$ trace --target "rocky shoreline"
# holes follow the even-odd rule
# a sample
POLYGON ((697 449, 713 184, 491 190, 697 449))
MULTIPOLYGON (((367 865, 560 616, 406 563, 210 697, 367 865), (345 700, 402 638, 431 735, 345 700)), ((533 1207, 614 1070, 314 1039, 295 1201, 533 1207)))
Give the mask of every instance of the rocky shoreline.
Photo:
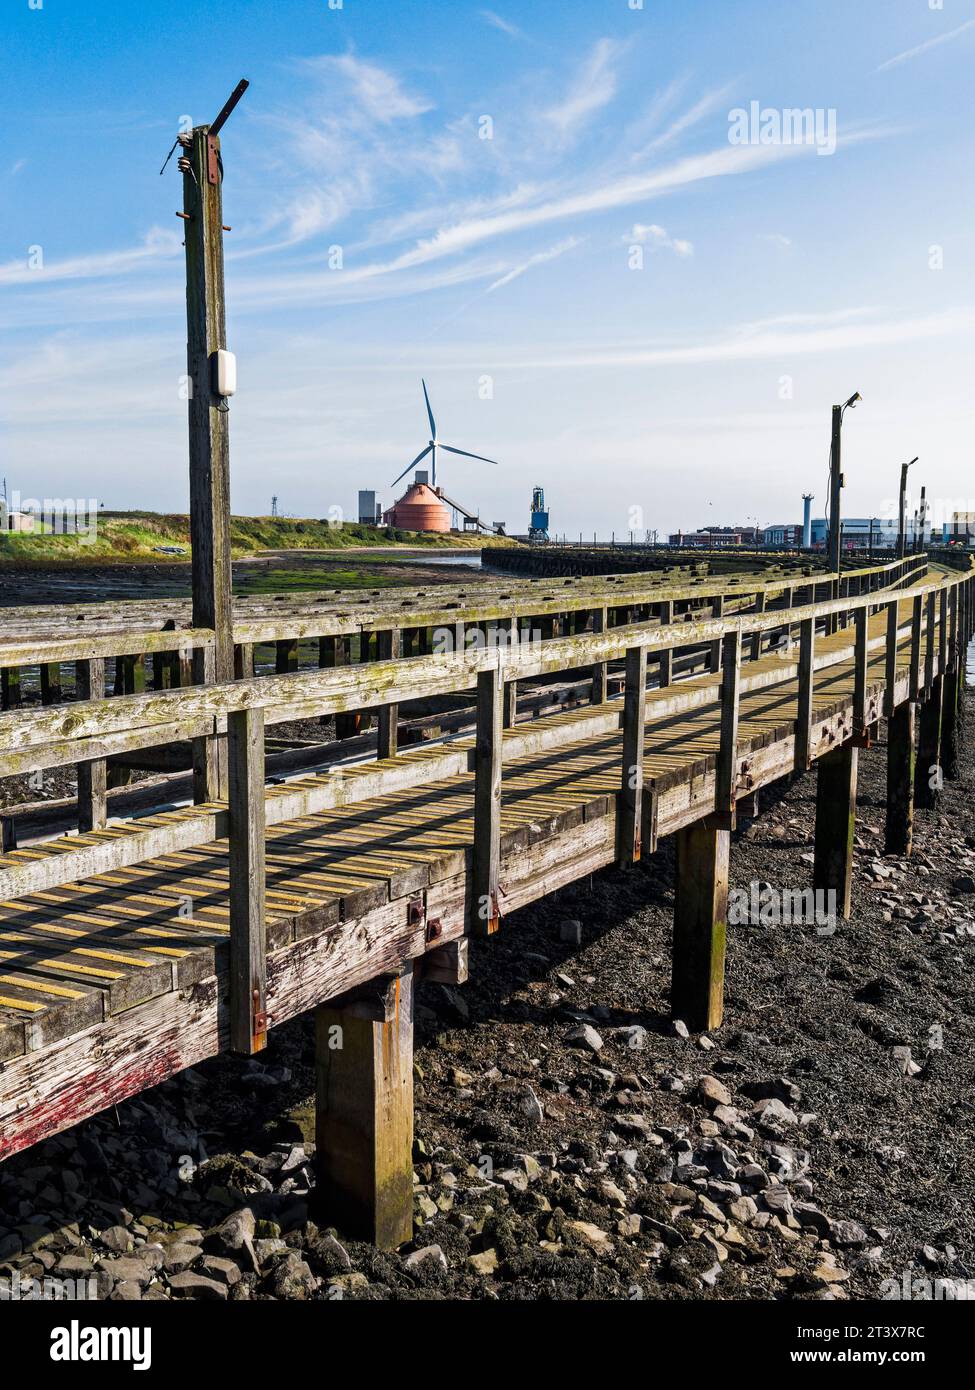
MULTIPOLYGON (((917 813, 915 855, 903 861, 883 855, 884 748, 862 752, 853 916, 849 923, 777 923, 754 911, 730 929, 726 1021, 714 1036, 692 1036, 668 1014, 672 866, 670 845, 630 874, 610 870, 508 918, 498 939, 471 945, 471 980, 462 990, 427 984, 417 992, 415 1240, 396 1254, 344 1239, 320 1225, 314 1193, 311 1018, 276 1029, 262 1060, 214 1059, 0 1166, 0 1299, 66 1292, 115 1299, 859 1299, 891 1298, 904 1280, 975 1277, 975 1220, 969 1158, 975 1127, 975 984, 975 840, 970 809, 975 781, 969 713, 960 782, 947 783, 937 811, 917 813)), ((768 791, 762 817, 741 827, 732 850, 732 886, 749 902, 808 884, 815 782, 813 775, 768 791)))

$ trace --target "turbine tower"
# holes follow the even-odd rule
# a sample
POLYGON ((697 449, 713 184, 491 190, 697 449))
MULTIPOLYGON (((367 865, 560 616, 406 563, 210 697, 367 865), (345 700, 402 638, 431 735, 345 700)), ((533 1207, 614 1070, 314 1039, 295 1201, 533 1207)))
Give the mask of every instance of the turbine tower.
POLYGON ((426 386, 425 380, 421 380, 431 434, 428 444, 391 484, 392 487, 398 482, 429 454, 431 455, 431 486, 436 489, 436 463, 438 450, 497 465, 497 461, 442 443, 437 436, 437 429, 426 386))

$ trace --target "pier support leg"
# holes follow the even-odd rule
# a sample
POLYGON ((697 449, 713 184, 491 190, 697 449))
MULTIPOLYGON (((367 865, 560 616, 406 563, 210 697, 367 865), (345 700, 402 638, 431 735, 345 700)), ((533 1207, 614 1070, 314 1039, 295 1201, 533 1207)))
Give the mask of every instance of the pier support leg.
POLYGON ((836 914, 846 920, 850 914, 858 761, 858 749, 849 743, 827 752, 818 762, 814 862, 814 888, 818 891, 835 894, 836 914))
POLYGON ((960 701, 961 683, 959 669, 948 670, 944 678, 941 729, 940 760, 945 779, 955 781, 960 777, 959 740, 960 724, 960 701))
POLYGON ((923 809, 935 809, 941 785, 942 771, 940 760, 943 692, 943 677, 937 675, 931 682, 927 698, 919 708, 917 760, 915 779, 915 805, 923 809))
POLYGON ((706 1031, 722 1023, 727 919, 730 830, 716 828, 709 819, 677 831, 677 859, 671 999, 673 1017, 682 1019, 692 1031, 706 1031))
POLYGON ((325 1218, 350 1238, 367 1240, 384 1249, 393 1249, 411 1239, 413 1231, 412 1145, 413 1141, 413 977, 409 971, 394 981, 389 1017, 364 1016, 354 1002, 336 1007, 326 1003, 316 1010, 316 1122, 318 1193, 325 1218))
POLYGON ((40 666, 40 680, 41 700, 43 705, 47 705, 60 703, 62 697, 61 682, 61 672, 59 663, 45 663, 40 666))
POLYGON ((912 853, 913 843, 914 795, 916 764, 917 705, 910 700, 896 708, 888 720, 887 789, 885 847, 885 853, 908 856, 912 853))
POLYGON ((500 832, 503 728, 502 721, 502 680, 500 667, 479 672, 477 683, 477 720, 475 744, 474 829, 470 906, 470 929, 472 934, 490 935, 497 931, 499 923, 500 832))

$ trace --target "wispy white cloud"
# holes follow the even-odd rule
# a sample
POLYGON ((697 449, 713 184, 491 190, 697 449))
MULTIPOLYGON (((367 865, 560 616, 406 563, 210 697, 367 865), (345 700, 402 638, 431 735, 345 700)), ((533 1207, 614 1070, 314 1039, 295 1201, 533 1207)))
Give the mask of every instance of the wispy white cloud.
POLYGON ((379 65, 363 61, 352 54, 338 55, 322 55, 304 60, 303 66, 308 70, 327 78, 336 76, 346 84, 357 103, 372 120, 385 124, 422 115, 433 108, 433 103, 426 98, 408 93, 397 76, 379 65))
POLYGON ((649 247, 653 251, 663 249, 671 250, 680 257, 691 257, 694 251, 693 245, 689 240, 672 237, 665 228, 657 224, 648 224, 634 223, 629 233, 624 234, 623 241, 631 245, 636 244, 649 247))
POLYGON ((954 40, 964 33, 975 27, 975 18, 945 33, 932 38, 885 61, 876 68, 876 72, 885 71, 909 61, 935 48, 954 40))
POLYGON ((781 233, 769 232, 769 233, 759 233, 759 239, 765 241, 782 249, 788 249, 792 247, 793 243, 791 238, 781 233))
POLYGON ((543 112, 544 118, 564 136, 572 131, 585 120, 610 102, 617 92, 617 79, 615 64, 622 51, 622 44, 607 38, 601 38, 596 44, 563 100, 543 112))
POLYGON ((515 25, 493 11, 482 9, 480 13, 487 23, 512 38, 521 39, 525 37, 524 32, 515 25))
POLYGON ((36 267, 30 267, 26 259, 10 261, 0 265, 0 285, 41 284, 59 281, 100 278, 130 274, 151 264, 175 257, 180 252, 182 239, 177 233, 154 227, 146 236, 142 244, 126 250, 76 257, 50 263, 44 260, 36 267))
POLYGON ((10 170, 10 176, 15 176, 21 172, 26 166, 28 162, 26 158, 20 158, 12 166, 10 170))
POLYGON ((580 245, 584 238, 570 237, 559 242, 547 249, 533 254, 488 286, 488 294, 508 284, 529 270, 539 265, 549 262, 580 245))
POLYGON ((503 363, 491 362, 493 370, 507 364, 521 369, 614 368, 665 366, 695 366, 767 359, 786 361, 796 357, 851 350, 880 349, 942 337, 970 334, 975 327, 975 308, 959 308, 921 316, 859 323, 841 322, 847 310, 826 316, 827 321, 816 327, 815 316, 794 316, 793 322, 813 321, 793 333, 782 327, 757 332, 759 325, 743 325, 726 334, 695 343, 585 347, 576 351, 559 349, 532 354, 529 350, 503 363))

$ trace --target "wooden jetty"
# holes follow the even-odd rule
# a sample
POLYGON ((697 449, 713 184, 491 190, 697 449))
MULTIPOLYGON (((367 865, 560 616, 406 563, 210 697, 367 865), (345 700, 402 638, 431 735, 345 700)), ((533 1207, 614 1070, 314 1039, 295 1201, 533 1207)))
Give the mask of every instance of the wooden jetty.
POLYGON ((605 866, 651 861, 661 836, 677 836, 672 1008, 692 1029, 721 1025, 731 835, 739 808, 776 780, 818 769, 814 881, 848 915, 858 754, 886 719, 889 756, 887 846, 909 854, 914 805, 931 805, 942 775, 953 776, 966 645, 973 632, 973 572, 967 557, 951 570, 915 556, 838 575, 784 560, 751 576, 648 572, 487 581, 432 590, 233 599, 230 580, 228 411, 215 386, 214 360, 225 348, 220 139, 206 125, 181 138, 187 272, 192 600, 5 608, 0 636, 0 778, 77 767, 76 829, 50 838, 30 832, 35 812, 4 817, 0 863, 0 1160, 224 1050, 248 1056, 264 1050, 270 1030, 307 1010, 316 1010, 319 1186, 324 1217, 349 1234, 394 1247, 412 1236, 412 1024, 415 981, 464 982, 469 937, 495 934, 515 910, 605 866), (192 750, 192 801, 141 807, 125 818, 109 812, 129 803, 108 787, 111 772, 179 744, 192 750), (322 720, 321 768, 282 778, 267 730, 298 720, 322 720), (412 743, 411 702, 449 696, 461 714, 439 739, 412 743))
POLYGON ((738 805, 778 779, 818 767, 814 886, 836 892, 839 913, 848 914, 858 751, 886 718, 890 761, 888 844, 909 853, 914 802, 929 803, 940 770, 951 776, 974 586, 969 569, 934 572, 920 556, 842 576, 750 577, 669 585, 657 576, 572 581, 559 595, 548 580, 449 596, 337 596, 231 613, 236 679, 215 679, 213 631, 188 625, 185 612, 150 621, 139 604, 78 613, 11 610, 0 648, 7 689, 25 667, 78 665, 77 698, 9 707, 0 716, 0 776, 77 764, 79 831, 0 854, 0 1155, 6 1156, 224 1049, 252 1055, 264 1047, 269 1029, 308 1009, 319 1010, 319 1166, 324 1202, 342 1228, 394 1245, 411 1235, 412 988, 418 978, 463 982, 468 936, 493 934, 512 911, 602 867, 651 858, 662 835, 679 837, 672 996, 674 1013, 697 1030, 720 1025, 730 838, 738 805), (196 804, 106 824, 105 758, 187 738, 196 750, 196 804), (378 714, 373 756, 270 785, 265 782, 265 730, 287 720, 378 714), (398 708, 419 697, 466 694, 476 705, 473 734, 400 746, 398 708), (517 685, 553 678, 584 679, 588 697, 574 708, 519 719, 517 685), (331 659, 356 635, 366 659, 305 669, 291 664, 299 641, 315 638, 331 659), (153 689, 129 688, 133 654, 159 656, 153 689), (273 674, 251 674, 256 643, 287 653, 273 674), (120 694, 105 695, 106 664, 123 672, 120 694), (613 663, 623 663, 620 695, 606 689, 613 663), (432 650, 447 632, 454 650, 432 650))

